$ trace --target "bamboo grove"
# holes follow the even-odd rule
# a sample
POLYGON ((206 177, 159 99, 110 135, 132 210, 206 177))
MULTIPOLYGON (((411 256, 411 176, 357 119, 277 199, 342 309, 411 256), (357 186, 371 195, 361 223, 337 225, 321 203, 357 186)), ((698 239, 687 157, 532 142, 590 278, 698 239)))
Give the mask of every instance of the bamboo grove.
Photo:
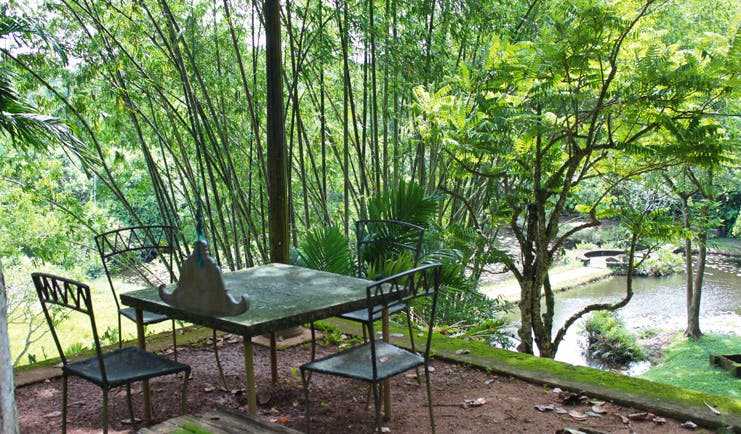
MULTIPOLYGON (((15 58, 64 103, 65 117, 75 124, 81 140, 74 150, 88 171, 124 205, 134 222, 149 218, 190 228, 198 198, 203 204, 208 218, 208 235, 219 261, 233 270, 267 260, 266 218, 265 94, 264 87, 264 32, 262 4, 224 1, 183 3, 170 0, 135 2, 67 0, 49 7, 50 24, 65 38, 61 41, 71 62, 63 70, 61 61, 46 66, 66 75, 52 79, 30 63, 39 59, 15 58), (132 164, 142 164, 149 178, 136 181, 148 184, 159 215, 142 215, 126 187, 135 181, 126 178, 132 164), (61 90, 55 85, 59 80, 74 83, 61 90)), ((501 13, 519 16, 517 8, 504 9, 495 3, 478 5, 452 2, 386 2, 328 3, 310 0, 285 3, 281 15, 283 33, 286 140, 290 157, 289 188, 292 242, 296 243, 300 232, 313 225, 338 225, 347 232, 354 218, 365 214, 365 202, 371 194, 383 192, 403 179, 417 181, 431 194, 443 186, 451 193, 441 202, 440 215, 463 221, 475 218, 470 207, 460 207, 459 198, 474 197, 482 180, 448 181, 451 167, 440 148, 440 140, 425 141, 414 128, 415 116, 412 87, 430 85, 469 58, 479 55, 501 13)))

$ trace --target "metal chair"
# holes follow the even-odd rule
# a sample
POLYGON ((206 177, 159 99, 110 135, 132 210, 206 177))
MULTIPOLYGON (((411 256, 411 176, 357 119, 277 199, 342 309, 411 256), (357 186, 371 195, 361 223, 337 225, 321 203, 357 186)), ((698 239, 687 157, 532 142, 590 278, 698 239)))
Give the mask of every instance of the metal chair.
MULTIPOLYGON (((391 275, 400 270, 393 270, 393 262, 399 258, 406 256, 411 258, 411 263, 400 264, 402 269, 408 269, 416 266, 420 257, 425 229, 419 226, 403 221, 372 219, 356 221, 357 265, 357 276, 375 280, 388 276, 384 267, 391 265, 391 275)), ((382 317, 383 309, 377 307, 371 314, 366 308, 342 314, 338 317, 348 320, 362 323, 363 327, 364 341, 367 340, 366 332, 370 330, 371 323, 377 321, 382 317)), ((407 317, 407 322, 412 351, 416 351, 411 321, 407 304, 402 303, 394 303, 387 306, 389 315, 404 311, 407 317)))
POLYGON ((382 341, 377 341, 373 332, 374 322, 369 323, 370 331, 367 342, 324 358, 312 361, 300 367, 305 397, 307 432, 310 432, 310 403, 308 389, 311 373, 329 374, 369 382, 372 388, 375 407, 376 431, 382 433, 381 407, 379 386, 381 382, 394 376, 423 365, 425 370, 427 394, 430 419, 433 434, 435 429, 429 370, 429 360, 432 332, 435 318, 441 266, 437 264, 427 264, 372 283, 366 289, 368 307, 366 312, 370 318, 377 308, 385 308, 398 303, 408 303, 413 299, 420 297, 432 297, 430 308, 425 310, 429 313, 426 342, 422 356, 382 341))
MULTIPOLYGON (((122 308, 112 279, 113 273, 111 268, 114 264, 120 269, 127 269, 135 271, 143 280, 152 285, 163 283, 172 283, 177 280, 174 271, 176 264, 174 259, 175 245, 175 228, 167 225, 150 225, 121 228, 98 234, 95 238, 96 245, 119 313, 118 320, 119 348, 122 344, 122 338, 121 315, 136 323, 136 314, 135 309, 130 307, 122 308), (162 261, 167 274, 167 282, 163 282, 162 276, 149 271, 143 264, 153 261, 156 257, 162 261)), ((143 325, 155 324, 170 319, 172 324, 172 341, 175 360, 177 360, 176 321, 166 315, 143 310, 143 325)), ((228 388, 218 353, 216 330, 213 330, 212 335, 214 353, 224 388, 228 388)))
MULTIPOLYGON (((119 313, 118 320, 119 348, 122 346, 122 337, 121 316, 136 323, 136 316, 135 309, 130 307, 122 308, 113 281, 113 266, 134 271, 144 280, 150 284, 161 283, 173 283, 176 279, 173 270, 175 266, 173 258, 174 250, 174 228, 170 226, 157 225, 121 228, 96 235, 95 242, 119 313), (158 257, 163 263, 168 275, 167 282, 162 282, 162 277, 149 272, 146 267, 141 267, 145 263, 150 262, 158 257)), ((171 319, 172 325, 173 348, 177 359, 175 320, 166 315, 147 311, 143 311, 143 325, 150 325, 171 319)))
POLYGON ((85 284, 59 276, 35 272, 32 276, 38 297, 62 362, 63 381, 62 386, 62 432, 66 433, 67 395, 68 376, 76 376, 98 385, 103 390, 103 432, 108 432, 108 393, 112 388, 125 385, 127 394, 128 408, 132 424, 135 421, 131 399, 131 383, 165 375, 183 373, 181 411, 185 414, 187 401, 187 386, 191 367, 134 347, 121 348, 104 353, 101 348, 94 316, 90 288, 85 284), (53 305, 79 312, 89 317, 92 330, 96 356, 76 361, 67 360, 55 329, 55 322, 50 311, 53 307, 48 305, 53 305))

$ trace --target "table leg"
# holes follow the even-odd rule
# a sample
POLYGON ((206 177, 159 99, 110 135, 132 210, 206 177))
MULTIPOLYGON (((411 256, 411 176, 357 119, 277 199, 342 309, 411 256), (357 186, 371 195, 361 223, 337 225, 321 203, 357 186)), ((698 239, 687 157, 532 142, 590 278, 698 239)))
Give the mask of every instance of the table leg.
MULTIPOLYGON (((151 401, 150 397, 149 380, 143 380, 142 390, 144 405, 144 421, 147 425, 151 423, 152 415, 151 401)), ((143 310, 137 307, 135 310, 136 317, 137 339, 138 347, 143 350, 146 349, 144 325, 143 322, 143 310)))
MULTIPOLYGON (((385 380, 382 384, 383 397, 384 415, 385 420, 390 420, 391 416, 390 380, 385 380)), ((382 334, 384 342, 388 343, 390 338, 389 321, 389 313, 387 309, 384 309, 382 315, 382 334)))
POLYGON ((270 353, 271 371, 272 383, 277 385, 278 381, 277 356, 276 333, 271 331, 270 336, 270 353))
POLYGON ((249 414, 256 416, 257 412, 256 387, 255 382, 254 360, 253 351, 253 345, 250 337, 247 336, 243 337, 244 348, 245 368, 247 388, 248 410, 249 414))

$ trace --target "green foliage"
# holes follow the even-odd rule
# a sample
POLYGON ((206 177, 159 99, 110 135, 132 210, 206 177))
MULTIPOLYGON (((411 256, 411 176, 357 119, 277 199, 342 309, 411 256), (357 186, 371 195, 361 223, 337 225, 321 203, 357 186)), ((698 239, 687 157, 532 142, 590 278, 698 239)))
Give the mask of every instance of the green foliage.
POLYGON ((741 390, 738 386, 739 379, 732 377, 728 371, 716 366, 710 365, 709 358, 711 354, 737 354, 741 344, 741 337, 735 336, 705 334, 696 340, 680 336, 675 337, 664 350, 662 362, 643 373, 640 377, 645 379, 688 389, 700 391, 736 399, 741 399, 741 390))
MULTIPOLYGON (((118 328, 116 327, 107 326, 105 330, 99 337, 100 344, 103 346, 109 345, 113 345, 118 343, 118 328)), ((182 327, 181 323, 178 327, 182 327)))
POLYGON ((615 312, 609 311, 596 311, 584 322, 584 331, 587 337, 587 345, 586 352, 589 359, 608 366, 623 365, 637 361, 645 360, 646 356, 635 338, 627 329, 625 325, 615 312))
POLYGON ((741 238, 741 212, 739 212, 736 218, 732 231, 733 236, 737 238, 741 238))
MULTIPOLYGON (((507 302, 500 298, 491 299, 477 292, 448 288, 444 288, 438 299, 436 331, 449 336, 486 342, 490 345, 507 349, 513 347, 514 343, 510 322, 505 318, 506 313, 513 308, 507 302)), ((427 305, 417 306, 418 309, 426 309, 427 305)))
POLYGON ((80 342, 76 342, 72 344, 71 344, 66 348, 64 350, 64 354, 67 356, 72 356, 83 352, 87 350, 89 348, 80 342))
POLYGON ((397 187, 385 192, 372 196, 368 203, 368 216, 372 219, 389 219, 402 221, 425 227, 437 211, 437 201, 432 197, 426 194, 423 188, 418 183, 401 180, 397 187))
POLYGON ((295 264, 314 269, 326 271, 344 275, 354 275, 353 257, 349 247, 348 241, 342 233, 337 227, 327 226, 318 226, 308 231, 305 238, 301 241, 297 249, 297 254, 295 264))

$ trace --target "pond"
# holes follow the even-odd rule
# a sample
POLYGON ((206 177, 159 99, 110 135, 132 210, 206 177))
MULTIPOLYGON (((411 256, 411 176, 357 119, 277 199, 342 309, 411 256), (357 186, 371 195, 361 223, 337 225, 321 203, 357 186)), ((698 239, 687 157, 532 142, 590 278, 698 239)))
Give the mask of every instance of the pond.
MULTIPOLYGON (((686 326, 685 273, 678 273, 672 276, 656 278, 634 278, 634 296, 627 306, 619 310, 619 314, 630 330, 635 332, 645 329, 684 330, 686 326)), ((703 333, 733 334, 741 336, 741 258, 726 257, 714 255, 709 258, 704 281, 701 305, 700 327, 703 333)), ((595 302, 616 301, 622 298, 625 292, 625 277, 617 276, 609 279, 556 294, 554 323, 558 328, 572 314, 584 306, 595 302)), ((569 330, 556 355, 556 360, 562 361, 577 365, 588 365, 583 353, 585 339, 579 334, 583 321, 579 321, 569 330)), ((636 366, 638 370, 630 373, 637 373, 642 369, 636 366)))

